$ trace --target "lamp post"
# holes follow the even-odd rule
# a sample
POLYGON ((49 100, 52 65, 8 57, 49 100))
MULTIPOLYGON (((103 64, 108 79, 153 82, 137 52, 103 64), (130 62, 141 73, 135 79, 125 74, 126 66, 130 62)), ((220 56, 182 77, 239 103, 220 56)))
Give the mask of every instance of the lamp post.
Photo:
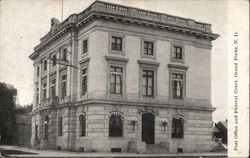
POLYGON ((133 117, 135 118, 132 118, 131 122, 133 129, 133 131, 135 131, 135 127, 137 123, 138 119, 137 121, 137 118, 133 117))
POLYGON ((168 123, 167 119, 164 119, 162 122, 163 128, 164 126, 164 131, 166 131, 166 127, 168 123))

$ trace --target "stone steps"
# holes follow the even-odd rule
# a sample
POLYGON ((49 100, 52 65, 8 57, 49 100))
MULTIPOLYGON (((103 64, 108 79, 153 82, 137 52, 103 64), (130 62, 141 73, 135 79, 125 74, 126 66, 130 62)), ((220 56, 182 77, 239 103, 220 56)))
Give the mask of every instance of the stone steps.
POLYGON ((169 144, 166 142, 161 142, 158 144, 147 144, 146 149, 146 154, 164 154, 169 153, 169 144))

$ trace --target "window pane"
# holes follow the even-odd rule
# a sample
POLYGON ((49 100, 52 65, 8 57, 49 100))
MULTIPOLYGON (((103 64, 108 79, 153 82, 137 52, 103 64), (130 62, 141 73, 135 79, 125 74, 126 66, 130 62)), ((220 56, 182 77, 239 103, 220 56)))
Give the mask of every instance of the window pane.
POLYGON ((142 80, 142 85, 145 86, 147 85, 146 78, 147 77, 143 77, 142 80))
POLYGON ((121 85, 120 84, 116 84, 116 92, 117 94, 121 94, 121 86, 120 88, 121 85))
POLYGON ((110 81, 111 83, 115 83, 115 75, 113 73, 111 76, 111 80, 110 81))
POLYGON ((115 94, 115 84, 110 84, 110 92, 113 94, 115 94))
POLYGON ((117 38, 117 44, 121 44, 122 43, 122 39, 121 38, 117 38))
POLYGON ((121 50, 121 45, 119 44, 116 45, 116 50, 121 51, 122 49, 121 50))
POLYGON ((145 70, 141 71, 143 72, 143 76, 147 75, 147 71, 145 70))
POLYGON ((148 75, 151 76, 153 76, 153 71, 148 71, 148 75))
POLYGON ((148 94, 146 95, 150 96, 154 95, 152 93, 152 87, 148 87, 147 90, 149 91, 147 92, 148 94))
POLYGON ((121 83, 121 76, 120 75, 116 75, 116 82, 117 84, 121 83))
POLYGON ((147 95, 146 91, 146 87, 144 85, 142 88, 142 93, 145 97, 147 95))
POLYGON ((114 37, 112 37, 112 44, 116 42, 116 38, 114 37))
POLYGON ((148 86, 153 86, 153 80, 150 76, 148 79, 148 86))
POLYGON ((116 72, 122 72, 122 68, 118 67, 116 68, 116 72))

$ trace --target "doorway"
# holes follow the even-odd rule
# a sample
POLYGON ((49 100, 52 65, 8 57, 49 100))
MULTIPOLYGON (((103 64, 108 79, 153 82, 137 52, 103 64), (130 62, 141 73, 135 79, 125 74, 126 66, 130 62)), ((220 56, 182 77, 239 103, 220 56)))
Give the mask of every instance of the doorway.
POLYGON ((144 113, 142 116, 142 141, 143 141, 147 144, 154 144, 155 126, 155 115, 151 113, 144 113))

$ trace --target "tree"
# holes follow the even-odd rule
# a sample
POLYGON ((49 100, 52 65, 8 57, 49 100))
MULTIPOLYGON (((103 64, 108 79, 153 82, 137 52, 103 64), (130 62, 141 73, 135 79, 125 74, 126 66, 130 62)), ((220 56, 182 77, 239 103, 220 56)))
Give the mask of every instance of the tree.
POLYGON ((12 144, 13 138, 15 131, 16 127, 15 126, 15 108, 16 104, 15 103, 17 94, 17 90, 11 85, 4 83, 0 83, 0 134, 1 138, 0 143, 3 144, 12 144))

